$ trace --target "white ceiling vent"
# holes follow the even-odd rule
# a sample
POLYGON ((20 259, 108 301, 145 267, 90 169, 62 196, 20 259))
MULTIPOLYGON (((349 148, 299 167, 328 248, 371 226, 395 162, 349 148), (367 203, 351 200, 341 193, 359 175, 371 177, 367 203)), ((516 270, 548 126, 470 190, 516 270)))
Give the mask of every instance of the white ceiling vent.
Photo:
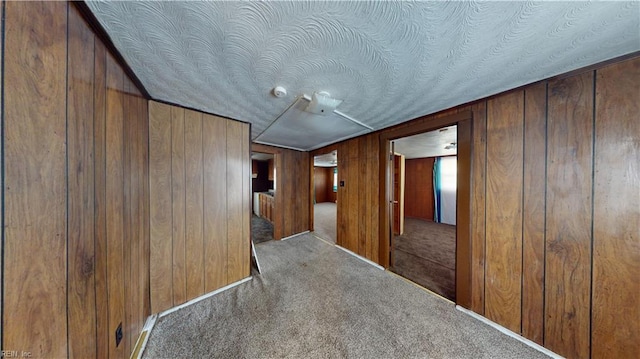
POLYGON ((313 98, 306 95, 298 98, 254 140, 258 143, 272 145, 303 151, 310 151, 332 143, 361 135, 370 132, 372 128, 334 109, 343 101, 330 98, 327 93, 314 93, 313 98))

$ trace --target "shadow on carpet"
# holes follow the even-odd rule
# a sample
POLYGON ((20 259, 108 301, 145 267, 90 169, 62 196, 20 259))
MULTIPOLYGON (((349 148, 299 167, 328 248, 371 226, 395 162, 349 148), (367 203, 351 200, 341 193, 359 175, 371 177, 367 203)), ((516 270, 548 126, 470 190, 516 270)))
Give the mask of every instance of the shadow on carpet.
POLYGON ((268 241, 273 240, 273 234, 274 228, 272 223, 265 219, 252 214, 251 229, 252 239, 255 244, 260 243, 268 241))

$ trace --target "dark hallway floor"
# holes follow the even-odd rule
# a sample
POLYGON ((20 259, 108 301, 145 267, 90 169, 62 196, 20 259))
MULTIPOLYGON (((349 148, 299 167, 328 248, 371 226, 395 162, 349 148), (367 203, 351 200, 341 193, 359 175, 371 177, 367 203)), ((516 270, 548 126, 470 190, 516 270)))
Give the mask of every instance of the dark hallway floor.
POLYGON ((261 217, 255 216, 257 215, 252 215, 251 228, 251 237, 253 242, 257 244, 266 241, 273 240, 273 224, 267 220, 261 217))
POLYGON ((393 262, 390 269, 396 273, 448 299, 455 301, 455 252, 456 226, 437 223, 419 219, 405 218, 405 234, 393 238, 393 262))

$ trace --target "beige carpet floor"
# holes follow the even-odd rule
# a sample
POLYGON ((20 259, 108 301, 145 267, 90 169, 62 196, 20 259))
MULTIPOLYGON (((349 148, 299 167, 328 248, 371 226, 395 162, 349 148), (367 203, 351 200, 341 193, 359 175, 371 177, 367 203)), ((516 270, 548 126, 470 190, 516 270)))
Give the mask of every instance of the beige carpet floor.
POLYGON ((405 218, 405 233, 401 236, 394 237, 393 242, 394 255, 391 269, 406 278, 455 302, 455 270, 456 230, 455 226, 418 219, 410 218, 405 218))
POLYGON ((455 309, 453 305, 388 272, 380 270, 316 238, 312 233, 281 241, 267 241, 255 246, 263 270, 262 274, 243 284, 160 318, 152 331, 144 354, 145 358, 438 358, 544 358, 544 355, 455 309))
POLYGON ((329 202, 325 202, 323 203, 318 203, 314 205, 314 232, 320 237, 332 243, 336 243, 337 237, 337 204, 329 202))

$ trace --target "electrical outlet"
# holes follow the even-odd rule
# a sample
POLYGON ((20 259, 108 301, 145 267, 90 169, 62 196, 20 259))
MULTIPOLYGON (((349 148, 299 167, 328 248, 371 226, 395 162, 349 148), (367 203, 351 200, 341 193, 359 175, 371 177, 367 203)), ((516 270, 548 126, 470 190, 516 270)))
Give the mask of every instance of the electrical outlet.
POLYGON ((120 323, 115 332, 116 346, 117 347, 118 347, 123 337, 122 327, 122 323, 120 323))

